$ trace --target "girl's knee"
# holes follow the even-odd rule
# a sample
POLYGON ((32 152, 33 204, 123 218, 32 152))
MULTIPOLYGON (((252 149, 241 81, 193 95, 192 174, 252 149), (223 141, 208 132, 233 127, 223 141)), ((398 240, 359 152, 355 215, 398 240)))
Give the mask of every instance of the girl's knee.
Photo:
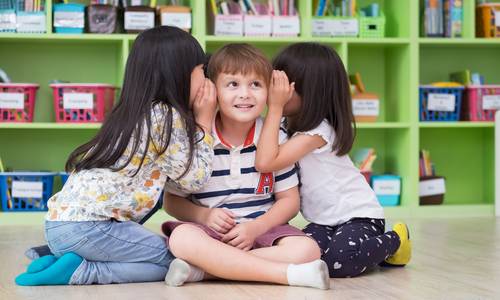
POLYGON ((172 253, 176 257, 184 259, 189 256, 190 252, 196 248, 195 241, 203 234, 202 230, 195 226, 190 224, 183 224, 176 227, 172 232, 169 238, 168 243, 169 248, 172 253))

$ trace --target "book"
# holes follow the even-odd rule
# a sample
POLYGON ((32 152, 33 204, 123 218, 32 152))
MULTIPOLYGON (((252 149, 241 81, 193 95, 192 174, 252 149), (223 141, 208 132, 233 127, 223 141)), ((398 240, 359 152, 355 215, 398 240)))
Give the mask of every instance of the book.
POLYGON ((361 172, 372 172, 372 166, 376 158, 377 157, 374 149, 372 148, 362 148, 355 150, 352 157, 354 164, 358 167, 361 172))
POLYGON ((361 78, 361 76, 359 72, 357 72, 353 75, 350 75, 349 78, 350 82, 356 86, 357 92, 358 93, 365 93, 366 91, 365 86, 361 78))
POLYGON ((462 35, 463 9, 463 0, 444 0, 444 37, 461 37, 462 35))
POLYGON ((425 0, 424 15, 424 35, 430 37, 441 37, 444 35, 443 26, 443 0, 425 0))

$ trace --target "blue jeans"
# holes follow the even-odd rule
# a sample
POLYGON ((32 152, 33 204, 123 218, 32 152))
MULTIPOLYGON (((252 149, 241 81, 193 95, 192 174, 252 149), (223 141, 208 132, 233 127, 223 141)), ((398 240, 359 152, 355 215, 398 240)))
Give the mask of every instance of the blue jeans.
POLYGON ((45 235, 50 249, 55 256, 59 257, 69 252, 73 252, 79 255, 84 259, 71 278, 69 284, 80 285, 98 283, 100 284, 163 281, 171 261, 175 258, 167 248, 165 238, 150 231, 135 222, 119 222, 112 220, 110 221, 97 221, 75 222, 45 221, 45 235))

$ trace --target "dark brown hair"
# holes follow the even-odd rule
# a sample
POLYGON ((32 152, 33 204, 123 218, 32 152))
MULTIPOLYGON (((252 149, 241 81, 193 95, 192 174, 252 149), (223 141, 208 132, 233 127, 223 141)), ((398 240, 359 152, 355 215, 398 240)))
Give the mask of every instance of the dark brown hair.
MULTIPOLYGON (((168 107, 162 128, 160 145, 155 145, 159 154, 164 153, 168 147, 172 125, 172 108, 176 109, 184 121, 188 137, 190 153, 190 157, 183 175, 187 172, 192 162, 194 150, 195 136, 197 126, 189 104, 191 76, 193 69, 198 65, 205 63, 205 55, 200 45, 191 35, 180 29, 168 26, 160 26, 142 32, 136 39, 127 60, 123 84, 119 101, 107 118, 96 136, 88 142, 80 146, 70 154, 66 166, 67 172, 96 168, 109 168, 113 170, 120 170, 127 166, 137 152, 140 145, 140 138, 143 132, 147 132, 146 146, 151 140, 151 108, 157 104, 162 104, 168 107), (126 150, 132 136, 138 137, 133 140, 132 151, 124 164, 117 166, 115 164, 126 150)), ((134 175, 139 171, 145 158, 146 150, 140 164, 134 175)))
POLYGON ((331 151, 336 151, 337 156, 345 155, 351 150, 355 135, 355 127, 348 79, 345 68, 338 54, 330 47, 316 43, 298 43, 286 47, 273 61, 273 69, 285 71, 291 82, 295 82, 295 90, 302 100, 300 114, 294 117, 294 122, 288 122, 288 132, 290 136, 297 132, 310 131, 318 126, 325 118, 335 131, 335 140, 331 151))

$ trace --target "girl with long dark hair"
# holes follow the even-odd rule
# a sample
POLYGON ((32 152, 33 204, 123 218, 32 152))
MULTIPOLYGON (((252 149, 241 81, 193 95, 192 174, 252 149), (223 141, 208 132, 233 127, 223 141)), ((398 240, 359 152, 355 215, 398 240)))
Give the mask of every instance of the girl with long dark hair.
POLYGON ((211 175, 213 154, 212 123, 216 107, 215 87, 204 75, 205 54, 197 41, 189 34, 175 27, 161 26, 139 33, 128 57, 120 99, 94 138, 76 149, 69 157, 65 168, 71 173, 63 189, 49 200, 45 226, 46 239, 53 255, 44 256, 32 262, 27 271, 15 278, 18 285, 94 284, 158 281, 163 280, 174 257, 167 248, 165 238, 149 231, 137 223, 154 208, 167 180, 171 180, 187 191, 194 191, 202 187, 211 175))

